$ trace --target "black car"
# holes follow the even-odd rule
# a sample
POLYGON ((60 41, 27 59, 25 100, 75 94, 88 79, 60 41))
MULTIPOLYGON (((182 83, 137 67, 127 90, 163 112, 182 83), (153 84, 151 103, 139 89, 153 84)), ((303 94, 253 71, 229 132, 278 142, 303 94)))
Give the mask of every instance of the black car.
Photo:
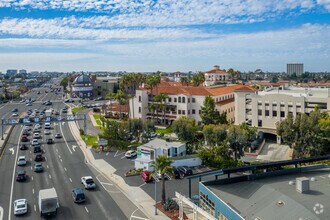
POLYGON ((53 140, 54 139, 51 138, 47 139, 47 144, 53 144, 53 140))
POLYGON ((28 148, 27 144, 21 144, 20 146, 20 150, 27 150, 28 148))
POLYGON ((27 177, 26 175, 26 171, 22 170, 21 171, 17 171, 16 176, 16 181, 25 181, 27 177))
POLYGON ((177 168, 173 168, 171 172, 173 177, 176 179, 179 179, 183 177, 179 170, 177 168))
POLYGON ((19 109, 15 108, 11 111, 14 112, 18 112, 18 110, 19 109))
POLYGON ((39 154, 36 154, 34 161, 39 162, 43 160, 42 158, 42 154, 41 153, 37 153, 39 154))
POLYGON ((188 176, 193 174, 193 173, 192 169, 187 166, 182 166, 178 167, 178 169, 183 175, 184 176, 188 176))
POLYGON ((39 146, 34 146, 34 153, 41 153, 41 147, 39 146))

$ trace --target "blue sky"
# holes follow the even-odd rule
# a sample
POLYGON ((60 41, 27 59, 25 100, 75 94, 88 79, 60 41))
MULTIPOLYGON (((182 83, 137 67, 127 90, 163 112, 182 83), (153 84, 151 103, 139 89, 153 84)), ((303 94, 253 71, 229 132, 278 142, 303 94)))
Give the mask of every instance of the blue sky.
POLYGON ((31 70, 66 71, 203 71, 211 69, 216 64, 225 69, 232 68, 244 71, 252 71, 259 68, 265 71, 285 71, 286 63, 297 62, 305 63, 305 71, 330 71, 330 0, 137 0, 0 0, 0 72, 10 68, 31 70))

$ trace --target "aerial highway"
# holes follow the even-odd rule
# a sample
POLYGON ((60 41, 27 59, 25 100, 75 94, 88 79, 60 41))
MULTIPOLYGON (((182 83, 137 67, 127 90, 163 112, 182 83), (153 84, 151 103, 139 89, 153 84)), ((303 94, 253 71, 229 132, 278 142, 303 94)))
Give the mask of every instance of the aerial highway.
MULTIPOLYGON (((129 215, 119 207, 117 203, 106 190, 97 180, 99 173, 87 164, 85 162, 84 156, 71 132, 67 122, 52 122, 50 131, 51 133, 47 135, 44 134, 45 129, 43 124, 41 127, 41 137, 39 140, 41 143, 43 172, 39 173, 34 172, 35 156, 31 143, 34 125, 30 127, 31 131, 28 137, 29 141, 27 150, 20 150, 21 141, 24 125, 16 125, 11 133, 4 151, 0 159, 0 205, 3 210, 3 219, 17 219, 13 211, 13 202, 17 199, 25 198, 28 202, 28 210, 27 214, 21 217, 33 220, 40 219, 38 203, 38 194, 39 190, 53 187, 56 189, 59 199, 59 208, 55 219, 129 219, 129 215), (86 201, 81 204, 74 203, 71 194, 73 188, 78 187, 84 188, 81 182, 81 176, 92 176, 97 186, 95 190, 84 190, 86 201), (25 170, 27 175, 27 180, 23 182, 16 182, 16 172, 20 170, 25 170), (25 156, 27 160, 27 166, 17 166, 17 160, 19 156, 25 156), (54 140, 54 144, 47 144, 46 140, 50 138, 54 140), (57 133, 62 137, 54 138, 57 133)), ((61 115, 65 115, 61 111, 65 105, 62 99, 62 93, 55 94, 50 92, 44 93, 48 88, 42 87, 29 92, 26 96, 35 99, 32 106, 25 106, 27 104, 18 102, 10 103, 0 107, 0 113, 3 118, 9 118, 14 108, 18 108, 18 114, 21 116, 26 113, 29 109, 37 109, 40 111, 46 107, 57 110, 61 115), (45 106, 41 103, 48 100, 52 101, 52 106, 45 106)))

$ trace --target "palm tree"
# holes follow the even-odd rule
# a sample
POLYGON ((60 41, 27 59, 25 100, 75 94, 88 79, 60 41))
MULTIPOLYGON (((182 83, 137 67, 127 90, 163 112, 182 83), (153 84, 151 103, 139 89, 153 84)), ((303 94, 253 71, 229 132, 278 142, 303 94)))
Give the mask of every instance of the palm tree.
POLYGON ((155 103, 149 103, 148 107, 148 111, 152 113, 152 119, 154 119, 156 108, 157 110, 157 105, 156 107, 155 103))
POLYGON ((162 204, 166 203, 165 202, 166 197, 165 190, 165 174, 171 172, 173 168, 170 164, 174 161, 168 157, 164 155, 161 155, 157 157, 156 160, 151 166, 154 167, 154 171, 153 173, 154 177, 158 172, 161 176, 161 189, 162 187, 161 200, 162 204))
POLYGON ((188 86, 190 81, 188 77, 182 77, 181 76, 180 81, 182 84, 183 85, 184 85, 188 86))
POLYGON ((163 120, 162 120, 165 125, 165 116, 167 104, 166 101, 169 97, 167 94, 161 93, 155 97, 155 101, 159 103, 159 107, 162 111, 163 115, 163 120))
POLYGON ((115 98, 116 93, 111 92, 107 93, 106 98, 107 99, 111 100, 110 101, 110 111, 112 114, 112 102, 115 98))
POLYGON ((114 95, 114 99, 118 102, 120 115, 120 118, 122 118, 122 108, 121 110, 122 105, 128 104, 127 103, 127 96, 122 90, 118 90, 116 94, 114 95))

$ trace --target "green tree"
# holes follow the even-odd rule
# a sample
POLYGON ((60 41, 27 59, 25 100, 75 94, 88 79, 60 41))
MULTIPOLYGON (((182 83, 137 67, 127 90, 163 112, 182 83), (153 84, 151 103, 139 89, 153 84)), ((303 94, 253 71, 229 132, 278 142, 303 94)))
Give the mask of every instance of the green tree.
POLYGON ((200 72, 198 73, 193 75, 192 80, 193 86, 198 86, 204 83, 205 79, 205 77, 204 73, 200 72))
POLYGON ((63 86, 64 90, 67 90, 68 82, 68 77, 65 77, 61 80, 60 85, 63 86))
POLYGON ((128 122, 128 131, 133 134, 133 135, 136 139, 137 143, 139 140, 139 138, 141 133, 143 129, 143 124, 142 119, 129 119, 128 122))
POLYGON ((177 135, 180 140, 186 141, 190 141, 194 140, 195 133, 196 129, 195 124, 195 120, 192 118, 187 117, 185 116, 181 116, 174 121, 172 125, 172 131, 177 135))
POLYGON ((117 102, 119 106, 120 118, 122 118, 122 105, 123 105, 127 104, 128 98, 128 97, 122 90, 118 90, 114 97, 114 98, 117 102))
POLYGON ((219 112, 216 111, 215 106, 215 101, 211 96, 207 96, 204 100, 203 105, 201 109, 201 113, 200 117, 202 118, 202 123, 205 125, 212 124, 216 124, 220 122, 220 116, 219 112))
MULTIPOLYGON (((161 80, 160 74, 153 74, 151 75, 147 75, 146 80, 146 82, 149 86, 151 91, 151 95, 153 91, 153 88, 157 87, 161 80)), ((156 91, 156 94, 158 94, 158 91, 156 91)))
POLYGON ((152 119, 154 119, 155 113, 155 112, 157 109, 157 107, 155 103, 149 103, 148 106, 148 110, 151 114, 152 112, 152 119))
POLYGON ((158 172, 161 176, 161 201, 163 205, 165 202, 166 197, 165 190, 165 174, 171 172, 173 168, 170 163, 174 162, 169 157, 162 155, 161 155, 157 157, 155 161, 151 166, 155 168, 154 169, 153 175, 156 175, 158 172))
POLYGON ((248 141, 248 138, 245 131, 240 126, 232 125, 231 125, 228 130, 227 141, 228 141, 228 145, 231 151, 234 155, 235 162, 236 161, 241 158, 240 157, 244 155, 243 149, 246 145, 248 141))
POLYGON ((214 124, 207 124, 209 125, 204 125, 203 128, 202 132, 204 136, 204 139, 206 143, 206 145, 213 146, 215 141, 214 140, 214 135, 213 131, 215 126, 214 124))
POLYGON ((180 80, 181 84, 182 82, 182 85, 188 86, 190 82, 189 78, 184 76, 185 77, 181 77, 180 80))
POLYGON ((109 100, 109 108, 108 109, 112 115, 112 104, 113 100, 117 99, 115 98, 116 94, 117 93, 110 92, 108 94, 107 92, 106 99, 109 100))
POLYGON ((165 124, 166 120, 165 122, 165 117, 167 105, 167 100, 169 97, 167 94, 161 93, 159 95, 155 96, 155 101, 158 102, 159 109, 162 111, 163 115, 162 119, 162 123, 165 124))

